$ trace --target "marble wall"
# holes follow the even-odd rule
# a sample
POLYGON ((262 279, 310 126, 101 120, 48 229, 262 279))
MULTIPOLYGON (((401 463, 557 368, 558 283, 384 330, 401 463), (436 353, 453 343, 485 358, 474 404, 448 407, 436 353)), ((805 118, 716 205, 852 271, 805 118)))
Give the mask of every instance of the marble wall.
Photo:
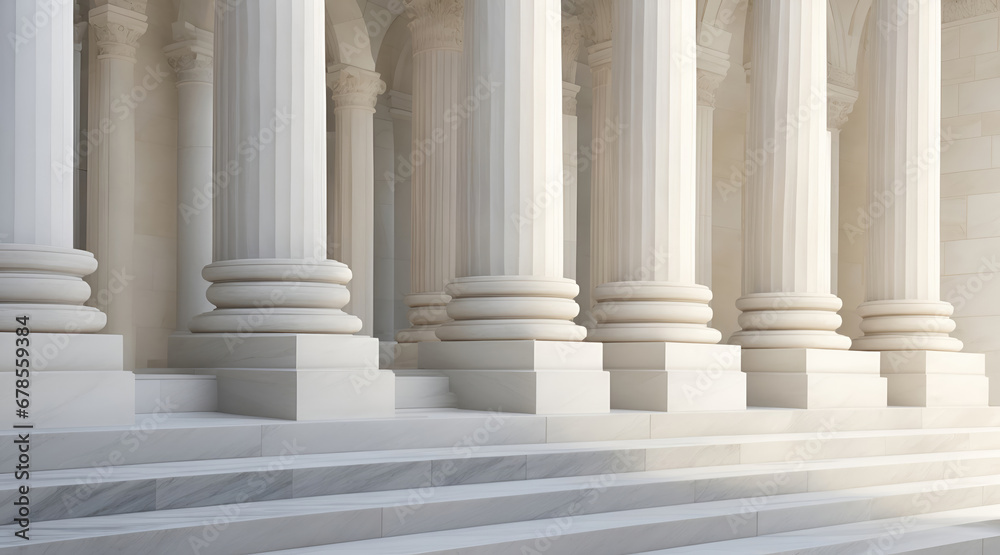
POLYGON ((942 173, 941 180, 942 298, 955 306, 956 336, 964 342, 966 351, 986 353, 987 373, 991 379, 991 405, 1000 404, 1000 335, 996 331, 1000 325, 1000 39, 1000 16, 992 14, 945 23, 942 33, 942 173))

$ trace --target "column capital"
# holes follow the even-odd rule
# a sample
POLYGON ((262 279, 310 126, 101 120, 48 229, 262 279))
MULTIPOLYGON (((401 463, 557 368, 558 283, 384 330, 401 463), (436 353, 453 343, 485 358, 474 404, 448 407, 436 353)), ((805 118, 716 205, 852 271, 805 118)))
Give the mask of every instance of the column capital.
POLYGON ((405 7, 407 15, 412 19, 408 25, 413 37, 413 54, 429 50, 441 49, 462 50, 464 29, 464 0, 406 0, 405 7))
POLYGON ((587 40, 588 44, 594 45, 612 40, 613 25, 612 16, 613 8, 613 4, 612 0, 591 0, 585 2, 582 7, 581 16, 582 30, 587 40))
POLYGON ((562 89, 563 97, 563 115, 576 116, 577 114, 577 95, 581 89, 581 86, 576 84, 564 81, 562 89))
POLYGON ((173 37, 176 42, 164 47, 163 51, 171 68, 178 74, 178 84, 190 82, 213 83, 213 33, 196 27, 189 22, 175 22, 173 26, 173 37))
POLYGON ((348 107, 365 108, 374 111, 377 96, 386 91, 386 85, 380 78, 379 73, 343 64, 339 64, 328 68, 327 75, 327 84, 332 92, 332 97, 336 108, 348 107))
POLYGON ((98 59, 111 58, 122 59, 134 63, 138 41, 147 29, 147 18, 145 14, 146 4, 145 0, 97 0, 97 6, 89 12, 89 20, 97 37, 98 59))
POLYGON ((849 114, 853 111, 854 105, 857 100, 859 95, 858 91, 828 81, 828 129, 833 130, 840 130, 847 123, 849 114))
POLYGON ((576 61, 578 57, 583 40, 583 31, 581 22, 579 16, 568 15, 564 13, 562 16, 562 39, 563 81, 573 83, 576 81, 576 61))
POLYGON ((715 107, 717 89, 727 74, 730 66, 729 55, 703 46, 697 46, 697 81, 698 91, 697 96, 698 104, 704 106, 715 107))

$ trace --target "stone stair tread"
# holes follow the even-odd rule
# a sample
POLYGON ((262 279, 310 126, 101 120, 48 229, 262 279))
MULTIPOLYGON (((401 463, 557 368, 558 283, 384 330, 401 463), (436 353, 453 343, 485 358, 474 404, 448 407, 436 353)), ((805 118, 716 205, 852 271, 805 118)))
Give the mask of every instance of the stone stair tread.
MULTIPOLYGON (((283 469, 297 469, 439 460, 469 459, 512 456, 610 452, 633 449, 710 446, 726 446, 746 444, 781 443, 816 439, 816 434, 796 433, 747 435, 580 442, 476 446, 473 452, 467 456, 453 447, 375 451, 352 451, 331 453, 299 454, 291 462, 284 456, 247 457, 131 464, 116 466, 100 478, 106 482, 257 471, 280 462, 283 469)), ((909 437, 943 437, 963 434, 978 435, 1000 434, 1000 428, 952 428, 951 429, 832 432, 823 437, 830 439, 909 437)), ((38 486, 74 485, 96 475, 94 467, 32 471, 33 483, 38 486)), ((881 460, 885 457, 932 454, 947 458, 952 453, 988 453, 992 450, 970 450, 939 453, 903 453, 896 455, 818 459, 810 462, 856 460, 864 463, 881 460)), ((0 491, 15 489, 18 484, 11 473, 0 473, 0 491)))
MULTIPOLYGON (((712 555, 808 555, 815 549, 815 555, 867 553, 868 542, 886 533, 885 527, 900 518, 867 521, 760 536, 749 535, 743 538, 640 552, 622 542, 629 541, 628 536, 620 536, 614 544, 593 533, 616 528, 626 528, 685 519, 692 520, 710 513, 710 509, 700 514, 695 511, 683 513, 689 506, 656 508, 577 516, 563 535, 553 537, 550 544, 564 549, 535 549, 552 555, 575 553, 572 546, 559 545, 566 538, 573 535, 587 538, 588 553, 600 553, 604 555, 678 555, 687 554, 712 555), (837 550, 825 550, 836 545, 837 550)), ((255 555, 310 555, 348 553, 358 555, 384 555, 405 553, 413 555, 431 555, 458 554, 467 549, 512 545, 544 536, 546 530, 559 525, 556 519, 538 520, 358 541, 282 550, 259 552, 255 555)), ((993 537, 1000 534, 1000 504, 926 514, 914 517, 916 522, 902 538, 908 540, 895 542, 892 549, 877 553, 897 553, 941 543, 943 529, 966 527, 957 541, 967 541, 970 535, 993 537)), ((489 553, 507 553, 501 549, 489 553)))
MULTIPOLYGON (((126 537, 175 529, 196 529, 226 513, 219 505, 40 522, 32 523, 33 543, 41 544, 106 536, 126 537)), ((380 520, 385 518, 384 512, 412 502, 412 490, 383 491, 254 502, 240 504, 238 513, 227 517, 229 523, 276 519, 284 521, 307 515, 325 516, 339 514, 344 518, 375 512, 380 520)), ((820 506, 825 513, 830 506, 862 507, 872 498, 883 496, 913 495, 931 487, 935 482, 928 481, 821 492, 806 492, 770 496, 765 504, 753 511, 796 511, 812 506, 820 506)), ((512 497, 598 487, 592 480, 582 477, 537 480, 504 484, 497 483, 438 487, 427 503, 440 504, 475 499, 494 501, 500 497, 512 497)), ((573 518, 596 518, 596 530, 612 527, 614 523, 631 522, 632 518, 674 521, 699 517, 744 515, 747 505, 742 497, 722 500, 690 503, 682 501, 672 505, 578 515, 573 518)), ((673 471, 656 471, 618 475, 614 485, 647 487, 665 478, 683 482, 698 479, 673 471)), ((496 526, 513 526, 511 534, 522 528, 534 530, 533 524, 550 518, 535 521, 515 522, 449 530, 455 538, 475 538, 465 531, 496 526)), ((959 478, 950 486, 954 489, 1000 485, 1000 476, 959 478)), ((449 534, 446 530, 382 538, 373 535, 374 540, 390 540, 392 550, 401 545, 399 538, 412 538, 416 545, 422 545, 425 534, 449 534)), ((0 527, 0 549, 19 545, 20 540, 12 536, 13 526, 0 527)), ((534 501, 525 498, 528 507, 534 501)))
POLYGON ((837 553, 867 553, 874 545, 876 554, 899 554, 1000 537, 1000 505, 981 506, 903 517, 867 521, 710 543, 643 552, 635 555, 718 555, 738 553, 748 555, 784 555, 794 553, 804 555, 814 552, 834 553, 828 549, 838 547, 837 553))

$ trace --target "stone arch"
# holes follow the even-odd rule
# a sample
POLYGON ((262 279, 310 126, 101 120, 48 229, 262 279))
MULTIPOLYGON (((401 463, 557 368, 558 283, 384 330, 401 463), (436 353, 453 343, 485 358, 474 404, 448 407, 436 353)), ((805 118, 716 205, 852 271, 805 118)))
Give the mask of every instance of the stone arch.
POLYGON ((326 14, 326 36, 327 58, 331 64, 346 64, 373 71, 375 67, 371 46, 371 39, 369 35, 365 20, 358 3, 353 0, 325 0, 326 14))

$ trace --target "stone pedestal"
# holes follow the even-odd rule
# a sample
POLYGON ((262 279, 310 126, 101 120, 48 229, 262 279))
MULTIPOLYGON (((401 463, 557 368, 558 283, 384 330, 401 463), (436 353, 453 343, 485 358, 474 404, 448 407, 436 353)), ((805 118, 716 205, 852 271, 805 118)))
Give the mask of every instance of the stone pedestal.
POLYGON ((453 341, 419 343, 419 362, 421 367, 439 369, 449 377, 451 388, 458 398, 458 408, 474 410, 491 410, 540 414, 609 413, 609 374, 602 369, 602 344, 560 341, 521 340, 517 341, 453 341))
POLYGON ((625 343, 604 343, 604 366, 611 376, 611 405, 617 409, 665 411, 701 411, 742 410, 746 408, 746 375, 741 372, 741 355, 739 346, 707 344, 659 342, 625 343))
POLYGON ((190 369, 194 373, 215 375, 217 382, 220 412, 295 420, 313 420, 389 416, 395 412, 395 394, 392 371, 378 369, 378 339, 346 335, 275 333, 253 333, 242 337, 237 334, 197 333, 170 337, 169 367, 190 369))
POLYGON ((886 406, 886 379, 880 376, 880 361, 878 353, 869 353, 832 349, 789 348, 785 349, 744 349, 742 355, 742 368, 747 374, 747 405, 755 407, 777 407, 811 409, 816 408, 865 408, 886 406))

